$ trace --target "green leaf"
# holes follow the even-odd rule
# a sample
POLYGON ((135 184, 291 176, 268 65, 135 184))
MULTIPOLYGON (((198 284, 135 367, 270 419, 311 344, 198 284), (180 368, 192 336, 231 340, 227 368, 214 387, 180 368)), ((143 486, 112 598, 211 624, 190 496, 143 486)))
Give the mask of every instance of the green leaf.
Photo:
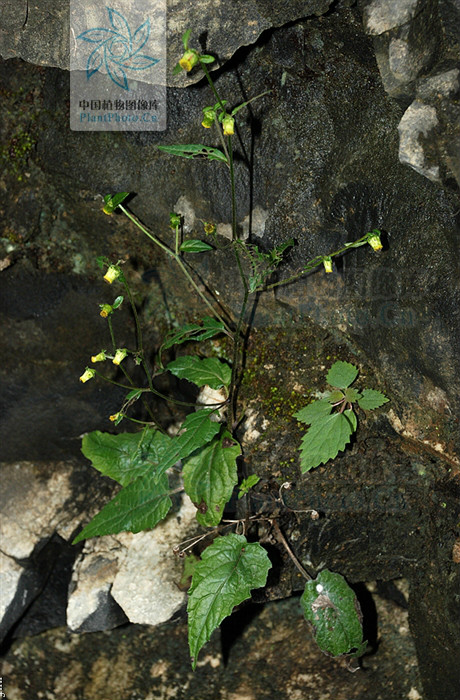
POLYGON ((241 447, 226 430, 221 436, 214 438, 212 442, 202 448, 187 459, 183 470, 184 486, 185 490, 198 509, 196 519, 202 526, 214 526, 219 524, 225 505, 230 499, 238 479, 236 459, 241 453, 241 447))
POLYGON ((162 146, 158 146, 158 149, 172 155, 183 157, 188 159, 197 158, 204 158, 213 161, 213 160, 228 163, 227 158, 223 152, 216 148, 206 146, 199 144, 190 144, 186 145, 178 144, 179 145, 162 146))
POLYGON ((182 72, 183 69, 179 63, 177 63, 174 67, 172 71, 173 76, 174 75, 177 75, 182 72))
POLYGON ((249 492, 250 489, 254 486, 260 481, 260 477, 255 474, 251 474, 245 479, 241 483, 239 488, 238 499, 240 499, 249 492))
POLYGON ((126 401, 130 401, 134 399, 138 399, 142 394, 144 392, 140 389, 133 389, 126 395, 125 400, 126 401))
POLYGON ((191 31, 191 29, 187 29, 182 36, 182 41, 185 52, 188 48, 188 44, 192 29, 191 31))
POLYGON ((162 460, 157 469, 157 474, 162 474, 180 460, 184 459, 190 455, 196 450, 211 441, 220 430, 221 424, 210 420, 210 416, 214 413, 214 409, 209 408, 207 409, 201 409, 187 416, 181 428, 184 432, 172 439, 162 456, 162 460))
POLYGON ((175 376, 182 379, 183 378, 199 386, 207 385, 214 389, 218 389, 224 386, 229 386, 231 379, 231 370, 229 366, 217 358, 206 358, 202 359, 196 356, 182 356, 168 364, 165 368, 175 376))
POLYGON ((105 203, 103 209, 104 212, 110 214, 129 196, 130 192, 121 192, 114 195, 108 195, 104 196, 104 201, 105 203))
POLYGON ((193 670, 196 668, 198 654, 203 645, 209 640, 213 631, 217 628, 224 618, 231 614, 234 607, 250 597, 250 589, 264 587, 271 564, 267 553, 259 543, 248 543, 244 535, 230 534, 224 537, 219 537, 202 553, 202 561, 196 565, 193 575, 192 585, 189 591, 188 612, 189 644, 193 670))
POLYGON ((200 561, 199 557, 191 553, 186 556, 183 560, 183 572, 179 584, 182 589, 186 588, 190 584, 191 580, 195 567, 200 561))
POLYGON ((201 63, 209 64, 213 63, 216 59, 212 56, 203 54, 204 55, 200 55, 199 59, 201 63))
POLYGON ((115 435, 94 431, 84 436, 82 442, 82 452, 92 463, 93 467, 101 473, 115 480, 124 486, 143 474, 161 461, 163 455, 171 440, 168 436, 150 428, 145 428, 141 433, 123 433, 115 435))
POLYGON ((123 531, 129 531, 134 533, 153 528, 166 516, 172 505, 169 495, 169 487, 167 475, 163 474, 159 476, 153 473, 147 473, 132 481, 119 492, 90 522, 74 540, 73 544, 90 537, 113 534, 123 531))
POLYGON ((180 252, 198 253, 206 251, 213 250, 212 246, 201 240, 197 239, 190 239, 183 242, 180 247, 180 252))
POLYGON ((357 401, 361 396, 361 395, 358 391, 353 388, 348 387, 345 391, 345 400, 350 403, 353 403, 357 401))
POLYGON ((367 645, 362 640, 362 616, 359 604, 353 591, 341 575, 324 569, 315 580, 307 582, 301 600, 301 606, 306 619, 313 625, 315 640, 324 653, 336 656, 352 653, 359 658, 364 652, 367 645))
POLYGON ((339 451, 343 451, 352 434, 356 430, 357 424, 356 417, 353 411, 349 410, 342 413, 335 413, 321 417, 315 418, 307 432, 302 439, 301 448, 301 468, 303 473, 324 463, 335 457, 339 451))
POLYGON ((313 423, 324 418, 330 414, 332 410, 332 406, 329 401, 330 400, 316 400, 294 414, 292 415, 298 420, 304 423, 309 424, 313 423))
MULTIPOLYGON (((272 90, 269 90, 257 95, 249 100, 242 103, 233 109, 231 113, 231 116, 233 116, 240 110, 252 102, 262 97, 271 93, 272 93, 272 90)), ((292 240, 293 242, 293 239, 289 239, 292 240)))
POLYGON ((328 397, 328 402, 332 404, 335 404, 343 400, 345 395, 342 391, 338 390, 330 392, 330 393, 328 397))
POLYGON ((112 305, 113 309, 116 309, 120 307, 123 302, 124 298, 121 294, 120 296, 117 296, 112 305))
POLYGON ((370 389, 363 389, 361 398, 358 401, 358 405, 364 410, 372 410, 381 406, 390 400, 384 395, 380 392, 376 390, 370 389))
POLYGON ((326 379, 329 384, 335 388, 344 389, 348 387, 356 378, 358 374, 358 368, 350 363, 342 361, 339 361, 334 363, 326 375, 326 379))

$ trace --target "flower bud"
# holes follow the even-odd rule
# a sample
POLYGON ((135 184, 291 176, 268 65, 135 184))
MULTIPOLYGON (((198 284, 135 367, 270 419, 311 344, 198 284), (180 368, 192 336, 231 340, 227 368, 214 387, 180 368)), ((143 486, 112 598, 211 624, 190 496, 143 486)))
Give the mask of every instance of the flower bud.
POLYGON ((127 356, 128 352, 126 349, 117 349, 114 357, 112 361, 114 365, 120 365, 123 359, 127 356))
POLYGON ((79 380, 83 383, 85 383, 91 379, 95 376, 96 372, 95 370, 87 367, 84 372, 79 378, 79 380))
POLYGON ((98 354, 91 357, 91 362, 94 363, 100 362, 105 360, 106 358, 106 354, 104 350, 98 353, 98 354))
POLYGON ((228 115, 223 118, 222 123, 223 131, 224 135, 229 136, 233 135, 234 133, 234 123, 235 121, 233 117, 229 115, 228 115))
POLYGON ((188 72, 199 62, 199 57, 196 51, 192 50, 186 50, 183 55, 181 59, 179 60, 179 64, 184 71, 188 72))
POLYGON ((120 276, 121 272, 121 270, 117 267, 112 265, 108 268, 106 273, 104 276, 104 280, 110 284, 111 284, 120 276))
POLYGON ((378 251, 382 249, 383 247, 380 237, 380 233, 374 232, 370 236, 367 241, 374 251, 378 251))
POLYGON ((332 258, 329 256, 323 259, 323 263, 325 271, 327 274, 332 273, 332 258))
POLYGON ((181 220, 181 215, 177 213, 173 212, 170 212, 170 227, 174 229, 180 226, 181 220))
POLYGON ((106 318, 113 312, 113 308, 111 305, 107 304, 101 304, 100 307, 101 308, 100 315, 101 317, 106 318))

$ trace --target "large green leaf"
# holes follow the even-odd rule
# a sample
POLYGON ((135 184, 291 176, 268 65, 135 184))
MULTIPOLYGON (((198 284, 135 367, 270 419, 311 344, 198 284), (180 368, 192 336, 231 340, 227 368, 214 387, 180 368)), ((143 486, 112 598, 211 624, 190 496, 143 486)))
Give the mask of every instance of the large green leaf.
POLYGON ((336 388, 343 389, 347 388, 356 378, 358 374, 358 368, 350 363, 342 361, 336 361, 331 367, 326 376, 327 383, 336 388))
POLYGON ((304 473, 335 457, 339 451, 343 450, 349 441, 352 434, 356 429, 357 425, 356 417, 352 410, 348 410, 341 413, 336 413, 315 419, 310 427, 302 439, 301 446, 301 468, 304 473))
POLYGON ((153 473, 147 473, 131 482, 118 493, 90 522, 74 540, 74 544, 84 539, 97 536, 117 533, 123 531, 137 532, 155 527, 167 514, 171 507, 172 503, 169 497, 169 487, 167 474, 157 475, 153 473))
POLYGON ((146 428, 138 433, 127 433, 114 435, 97 431, 92 432, 84 436, 82 442, 82 452, 92 463, 93 467, 103 474, 117 481, 124 486, 154 467, 159 464, 167 447, 171 440, 168 436, 150 428, 146 428))
POLYGON ((202 553, 202 561, 195 566, 191 587, 189 592, 188 611, 189 645, 193 669, 195 669, 199 651, 210 638, 213 631, 217 628, 224 618, 231 614, 234 607, 250 597, 251 589, 264 586, 271 566, 267 553, 259 543, 248 543, 244 535, 230 534, 224 537, 219 537, 202 553))
POLYGON ((361 398, 358 401, 358 405, 364 410, 372 410, 381 406, 390 400, 384 395, 380 392, 376 390, 370 389, 363 389, 361 398))
POLYGON ((211 317, 205 317, 201 324, 191 323, 183 326, 173 331, 167 335, 161 347, 161 351, 165 350, 175 345, 183 343, 191 340, 200 341, 208 339, 224 331, 224 326, 222 322, 217 321, 211 317))
POLYGON ((227 158, 223 152, 216 148, 206 146, 199 144, 186 144, 188 145, 176 144, 178 145, 162 146, 158 146, 158 149, 169 154, 183 157, 189 159, 196 158, 219 161, 221 162, 228 163, 227 158))
POLYGON ((211 421, 210 417, 214 409, 201 409, 188 415, 182 425, 183 432, 171 441, 162 456, 162 460, 157 469, 157 474, 162 474, 168 469, 181 459, 185 459, 195 451, 212 440, 214 436, 218 433, 221 427, 220 423, 211 421))
POLYGON ((169 363, 166 368, 176 377, 185 379, 199 386, 207 385, 214 389, 218 389, 224 386, 229 386, 231 379, 231 370, 229 366, 217 358, 200 358, 196 356, 187 355, 179 358, 169 363))
POLYGON ((298 420, 307 424, 311 424, 317 420, 322 419, 329 415, 332 410, 332 406, 329 400, 323 400, 316 400, 294 414, 292 415, 298 420))
POLYGON ((241 447, 226 430, 221 436, 215 437, 213 441, 189 457, 184 465, 183 474, 185 491, 198 508, 196 519, 202 526, 214 526, 220 523, 225 505, 231 497, 234 487, 237 482, 237 458, 241 453, 241 447))
POLYGON ((341 575, 324 569, 315 580, 307 582, 301 600, 301 606, 306 619, 312 624, 316 642, 323 651, 333 656, 337 656, 350 653, 358 657, 362 655, 366 648, 366 643, 362 641, 362 616, 358 601, 353 591, 341 575))

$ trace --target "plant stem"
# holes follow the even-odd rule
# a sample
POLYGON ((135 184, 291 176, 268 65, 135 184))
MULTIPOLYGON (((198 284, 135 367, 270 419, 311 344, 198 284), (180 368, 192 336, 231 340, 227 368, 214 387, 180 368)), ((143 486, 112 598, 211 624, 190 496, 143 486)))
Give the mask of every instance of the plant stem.
POLYGON ((308 262, 299 272, 284 280, 279 281, 269 285, 264 289, 267 291, 276 287, 287 284, 298 279, 306 272, 322 264, 325 257, 333 258, 353 248, 356 248, 366 244, 370 234, 366 234, 355 241, 344 246, 338 250, 330 253, 326 256, 317 256, 308 262))
POLYGON ((179 255, 172 251, 169 247, 164 244, 142 225, 139 220, 124 207, 119 205, 120 210, 151 240, 176 261, 181 270, 196 292, 210 310, 215 318, 222 323, 227 332, 231 337, 231 331, 228 325, 218 312, 209 301, 200 289, 186 268, 179 255))
POLYGON ((277 522, 274 519, 269 522, 271 522, 279 539, 285 548, 289 556, 293 562, 296 567, 305 579, 309 581, 313 580, 312 578, 301 565, 297 558, 292 551, 285 538, 277 522))

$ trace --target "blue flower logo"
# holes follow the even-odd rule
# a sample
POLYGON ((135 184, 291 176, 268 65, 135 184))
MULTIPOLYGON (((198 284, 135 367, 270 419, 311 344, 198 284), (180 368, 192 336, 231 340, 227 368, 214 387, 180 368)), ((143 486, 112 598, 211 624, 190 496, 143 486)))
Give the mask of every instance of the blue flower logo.
POLYGON ((111 8, 106 7, 112 29, 98 28, 89 29, 79 34, 77 38, 96 45, 88 58, 86 68, 86 74, 88 80, 104 65, 112 81, 125 90, 129 91, 128 82, 126 71, 132 70, 141 71, 153 66, 160 60, 140 53, 150 35, 150 20, 148 19, 141 24, 132 35, 129 25, 121 13, 111 8))

